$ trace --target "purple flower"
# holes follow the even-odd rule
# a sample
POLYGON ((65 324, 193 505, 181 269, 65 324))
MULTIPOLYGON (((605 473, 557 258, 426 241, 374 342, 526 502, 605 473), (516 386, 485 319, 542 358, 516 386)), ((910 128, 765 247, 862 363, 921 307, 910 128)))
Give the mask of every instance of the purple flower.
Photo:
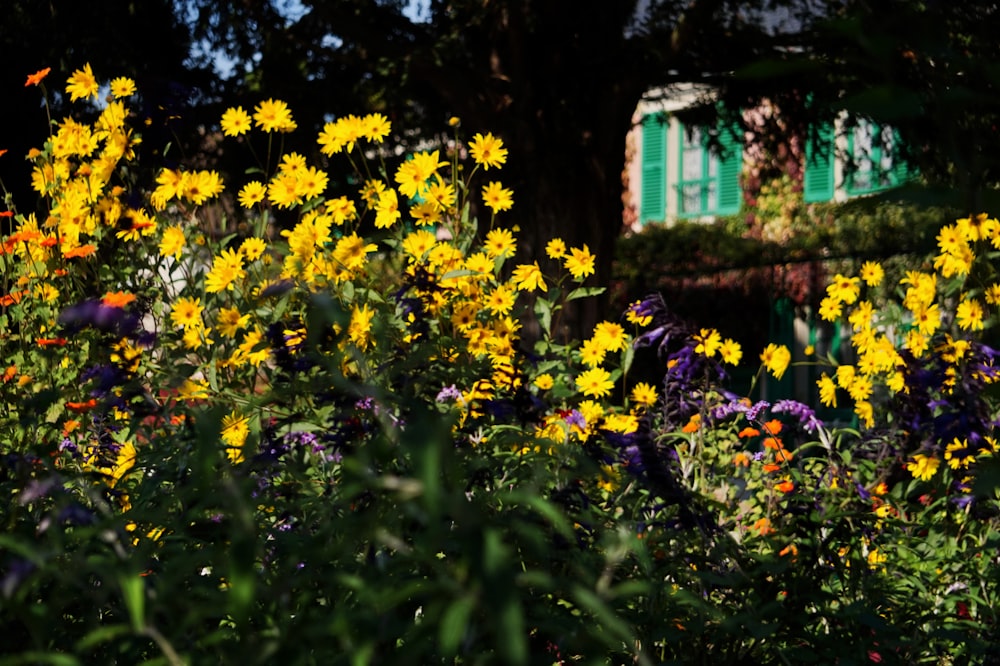
POLYGON ((586 420, 582 413, 575 409, 569 412, 565 417, 566 424, 570 426, 576 426, 582 430, 586 429, 587 425, 586 420))
POLYGON ((747 410, 746 415, 747 420, 753 422, 757 422, 761 420, 761 414, 771 406, 769 402, 761 400, 747 410))
POLYGON ((743 401, 737 399, 723 404, 714 408, 711 412, 712 419, 718 421, 722 421, 736 414, 740 413, 745 414, 749 408, 743 401))
POLYGON ((454 384, 451 385, 440 390, 435 399, 437 403, 449 402, 458 400, 462 397, 462 393, 458 390, 454 384))
POLYGON ((818 431, 822 424, 817 418, 814 411, 806 405, 795 400, 785 399, 777 402, 771 409, 772 413, 783 413, 796 418, 807 432, 814 433, 818 431))

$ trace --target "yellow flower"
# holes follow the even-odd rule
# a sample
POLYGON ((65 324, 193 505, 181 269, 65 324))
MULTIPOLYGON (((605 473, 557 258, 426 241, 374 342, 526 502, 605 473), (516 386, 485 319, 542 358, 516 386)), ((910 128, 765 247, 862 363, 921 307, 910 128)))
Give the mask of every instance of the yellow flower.
POLYGON ((593 337, 601 347, 607 351, 619 351, 625 349, 628 343, 623 327, 619 324, 607 321, 602 321, 595 326, 593 337))
POLYGON ((734 366, 738 365, 742 357, 742 353, 741 346, 735 341, 730 338, 726 338, 723 342, 719 349, 723 362, 734 366))
POLYGON ((837 404, 836 394, 837 388, 836 384, 825 372, 817 382, 819 389, 820 402, 825 406, 835 408, 837 404))
POLYGON ((779 346, 771 343, 764 350, 759 357, 761 361, 767 369, 774 375, 776 379, 780 380, 785 372, 791 360, 791 354, 788 348, 783 345, 779 346))
POLYGON ((336 198, 326 201, 324 205, 327 214, 333 217, 334 224, 341 226, 346 222, 357 218, 356 204, 345 196, 341 196, 336 198))
POLYGON ((398 208, 398 199, 395 189, 387 189, 379 195, 376 205, 376 213, 375 224, 376 228, 383 229, 390 227, 402 216, 398 208))
POLYGON ((321 131, 317 141, 321 147, 321 152, 328 156, 341 152, 345 149, 349 152, 353 150, 357 140, 365 136, 366 124, 362 119, 354 115, 349 115, 334 122, 326 123, 321 131))
POLYGON ((855 403, 855 413, 866 427, 870 428, 874 426, 874 412, 872 404, 868 401, 863 401, 855 403))
POLYGON ((180 259, 185 243, 185 238, 183 230, 180 226, 174 226, 166 227, 163 233, 159 247, 159 254, 164 257, 173 256, 176 261, 180 259))
POLYGON ((603 362, 606 355, 607 348, 595 337, 587 340, 581 345, 580 353, 582 362, 589 367, 595 367, 603 362))
POLYGON ((399 185, 399 192, 405 196, 412 198, 424 195, 428 189, 427 181, 437 174, 439 167, 447 166, 447 162, 440 161, 438 150, 431 152, 423 151, 415 153, 409 160, 400 165, 395 174, 395 180, 399 185))
POLYGON ((602 368, 596 367, 584 372, 577 376, 576 383, 577 389, 586 396, 596 398, 602 398, 610 394, 614 384, 608 371, 602 368))
POLYGON ((243 462, 243 455, 242 450, 249 432, 249 425, 248 418, 234 411, 224 417, 222 423, 221 437, 226 446, 226 453, 231 463, 236 464, 243 462))
POLYGON ((209 293, 216 293, 226 290, 234 290, 236 280, 246 277, 246 273, 243 267, 243 257, 231 248, 222 251, 214 260, 211 270, 205 279, 205 290, 209 293))
POLYGON ((510 209, 513 204, 513 191, 503 187, 500 182, 492 181, 482 188, 482 195, 485 205, 491 209, 494 215, 500 211, 505 211, 510 209))
POLYGON ((338 240, 333 252, 334 259, 338 262, 343 265, 345 269, 352 271, 361 268, 364 264, 368 253, 378 250, 377 245, 373 244, 366 244, 363 238, 359 237, 355 232, 348 236, 344 236, 338 240))
POLYGON ((262 256, 267 248, 266 241, 256 237, 251 237, 244 240, 240 247, 239 252, 245 257, 247 261, 254 261, 262 256))
POLYGON ((370 141, 377 143, 381 143, 391 130, 391 124, 387 118, 381 113, 373 113, 365 116, 361 122, 363 136, 370 141))
POLYGON ((842 302, 831 296, 827 296, 821 300, 819 311, 820 316, 823 320, 832 322, 842 315, 842 302))
POLYGON ((239 330, 246 327, 250 319, 249 315, 242 315, 238 309, 234 307, 232 308, 220 308, 218 315, 218 319, 216 329, 221 335, 231 338, 235 337, 239 330))
POLYGON ((200 299, 196 299, 185 297, 181 297, 176 300, 171 309, 170 318, 173 324, 180 327, 199 326, 202 324, 201 316, 203 309, 200 303, 200 299))
POLYGON ((913 322, 919 332, 925 335, 933 335, 941 325, 941 315, 937 304, 932 304, 928 306, 922 305, 913 311, 913 322))
POLYGON ((595 256, 591 254, 587 245, 583 245, 583 248, 571 248, 569 255, 564 258, 564 266, 578 282, 588 275, 593 274, 595 269, 595 256))
POLYGON ((644 382, 640 382, 633 387, 631 394, 631 400, 638 405, 646 407, 650 407, 655 404, 658 398, 656 388, 649 384, 644 382))
POLYGON ((560 238, 554 238, 547 243, 545 250, 547 256, 552 259, 557 260, 565 256, 567 249, 565 242, 560 238))
POLYGON ((967 468, 975 461, 975 455, 970 447, 967 439, 961 441, 956 436, 953 441, 946 446, 944 457, 948 464, 952 469, 967 468))
POLYGON ((224 190, 224 185, 218 172, 207 170, 203 170, 195 172, 185 172, 181 181, 181 188, 177 195, 197 205, 201 205, 208 199, 214 197, 224 190))
POLYGON ((207 381, 203 379, 197 379, 187 378, 178 389, 178 398, 182 400, 190 400, 207 399, 209 396, 209 385, 207 381))
POLYGON ((150 198, 150 200, 156 210, 162 210, 169 201, 178 195, 181 189, 183 180, 183 173, 177 170, 163 169, 156 177, 157 186, 150 198))
POLYGON ((84 67, 73 72, 67 80, 66 92, 70 94, 71 101, 76 101, 83 98, 96 97, 99 90, 98 84, 92 70, 91 66, 88 62, 84 67))
POLYGON ((860 278, 867 285, 874 288, 880 284, 884 277, 884 271, 880 264, 870 261, 865 261, 860 270, 860 278))
POLYGON ((208 336, 208 332, 200 321, 193 325, 185 327, 182 337, 182 342, 187 349, 193 350, 197 350, 204 344, 212 344, 213 341, 208 336))
POLYGON ((371 343, 371 323, 374 315, 374 311, 370 310, 367 303, 360 308, 355 306, 352 312, 351 319, 348 328, 348 338, 359 348, 363 350, 367 349, 371 343))
POLYGON ((512 310, 516 297, 516 293, 513 289, 506 285, 499 285, 485 297, 485 306, 493 315, 506 315, 512 310))
POLYGON ((484 135, 477 133, 470 144, 470 153, 476 163, 482 166, 487 170, 491 167, 498 168, 505 163, 508 150, 504 149, 502 140, 493 136, 491 132, 484 135))
POLYGON ((119 99, 131 96, 136 92, 136 87, 135 83, 132 79, 125 77, 117 77, 110 82, 110 91, 113 97, 119 99))
POLYGON ((548 373, 544 373, 535 378, 534 383, 535 386, 542 390, 548 390, 552 388, 554 384, 554 380, 552 376, 548 373))
POLYGON ((985 298, 988 304, 993 305, 1000 305, 1000 283, 994 283, 985 290, 985 298))
POLYGON ((639 314, 638 309, 641 304, 641 301, 634 301, 626 311, 626 318, 628 322, 640 327, 647 326, 652 320, 652 316, 647 314, 639 314))
POLYGON ((531 264, 522 264, 516 267, 512 274, 512 278, 517 288, 524 291, 532 291, 539 290, 544 292, 547 291, 547 286, 537 261, 531 264))
POLYGON ((507 229, 494 229, 489 232, 483 244, 483 248, 489 257, 494 259, 499 257, 512 255, 516 250, 516 242, 511 231, 507 229))
POLYGON ((255 112, 253 116, 256 125, 266 132, 292 132, 297 126, 286 103, 279 100, 268 99, 255 107, 255 112))
POLYGON ((835 300, 848 304, 853 304, 857 299, 860 292, 859 282, 859 278, 855 277, 847 277, 840 274, 835 275, 831 284, 827 286, 827 294, 835 300))
POLYGON ((418 230, 406 236, 403 241, 402 246, 403 250, 414 259, 419 260, 436 245, 437 241, 434 233, 427 230, 418 230))
POLYGON ((713 329, 706 329, 702 328, 699 333, 693 336, 694 340, 697 344, 695 348, 695 353, 702 354, 707 358, 711 358, 721 346, 722 342, 721 336, 717 330, 713 329))
POLYGON ((935 457, 919 453, 914 455, 913 459, 906 464, 907 471, 910 471, 913 477, 922 481, 927 481, 933 477, 937 471, 940 465, 940 460, 935 457))
POLYGON ((221 128, 225 136, 239 136, 248 132, 251 127, 251 116, 244 110, 242 106, 228 108, 223 114, 221 120, 221 128))
POLYGON ((984 327, 983 319, 984 315, 983 307, 977 299, 966 299, 961 301, 957 307, 956 312, 956 317, 958 325, 965 330, 982 330, 984 327))

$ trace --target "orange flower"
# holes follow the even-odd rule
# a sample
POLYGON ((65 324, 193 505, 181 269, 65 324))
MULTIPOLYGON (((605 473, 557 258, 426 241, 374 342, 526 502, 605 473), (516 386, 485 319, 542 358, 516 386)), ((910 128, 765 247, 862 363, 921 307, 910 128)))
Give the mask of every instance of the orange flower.
POLYGON ((0 217, 6 218, 13 217, 14 215, 13 211, 4 211, 0 212, 0 217))
POLYGON ((66 408, 75 413, 83 413, 97 406, 97 399, 92 398, 84 402, 74 402, 70 401, 66 402, 66 408))
POLYGON ((769 449, 779 450, 783 448, 783 443, 779 438, 773 437, 768 437, 763 440, 762 444, 766 448, 771 448, 769 449))
POLYGON ((795 544, 789 544, 779 552, 779 556, 785 556, 790 554, 793 558, 798 555, 798 550, 795 544))
POLYGON ((68 341, 64 338, 58 337, 60 338, 40 338, 36 339, 36 343, 41 347, 56 346, 64 346, 68 341))
POLYGON ((0 156, 2 156, 8 152, 8 149, 0 149, 0 156))
POLYGON ((3 374, 2 379, 3 383, 7 383, 16 376, 17 372, 17 365, 9 365, 5 370, 3 374))
POLYGON ((111 307, 123 308, 126 305, 136 300, 135 295, 119 291, 120 292, 108 292, 102 299, 102 304, 111 307))
POLYGON ((782 422, 776 419, 772 419, 764 424, 764 431, 768 433, 769 435, 774 436, 778 435, 782 430, 783 425, 782 422))
POLYGON ((97 250, 96 246, 90 244, 86 244, 66 251, 62 254, 66 258, 86 257, 91 255, 97 250))
POLYGON ((56 245, 58 241, 54 236, 47 236, 41 240, 40 245, 42 247, 52 247, 56 245))
POLYGON ((64 422, 64 424, 62 432, 64 436, 68 436, 71 433, 79 428, 81 424, 78 420, 73 419, 69 419, 64 422))
POLYGON ((738 438, 746 438, 755 437, 760 435, 760 431, 755 428, 751 427, 746 427, 738 433, 738 438))
POLYGON ((771 473, 777 471, 781 469, 781 465, 772 463, 768 463, 762 466, 765 473, 771 473))
POLYGON ((785 480, 775 485, 775 489, 782 493, 786 493, 791 492, 795 488, 794 483, 790 480, 786 478, 785 480))
POLYGON ((33 85, 37 86, 48 75, 52 68, 47 67, 27 76, 25 87, 33 85))
POLYGON ((732 463, 736 466, 741 466, 748 467, 750 463, 750 459, 745 452, 739 452, 734 455, 732 463))
POLYGON ((761 517, 750 528, 758 532, 761 536, 765 536, 773 531, 769 519, 765 517, 761 517))
POLYGON ((686 425, 682 427, 682 432, 690 434, 691 433, 697 432, 700 426, 701 418, 700 414, 696 414, 691 417, 686 425))

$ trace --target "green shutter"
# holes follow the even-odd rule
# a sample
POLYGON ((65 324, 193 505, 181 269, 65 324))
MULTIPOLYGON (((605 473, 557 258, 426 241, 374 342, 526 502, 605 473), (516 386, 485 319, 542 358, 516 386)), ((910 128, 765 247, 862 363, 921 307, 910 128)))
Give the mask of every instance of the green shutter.
POLYGON ((823 202, 832 200, 834 196, 834 131, 832 123, 823 123, 807 138, 805 154, 805 166, 803 180, 804 201, 809 202, 823 202))
POLYGON ((666 139, 667 125, 666 118, 661 114, 646 116, 642 123, 642 136, 640 212, 640 223, 664 221, 665 217, 666 173, 666 139))
POLYGON ((900 147, 901 138, 898 131, 894 129, 893 136, 893 159, 890 177, 892 185, 900 185, 916 177, 916 169, 909 163, 900 158, 902 151, 900 147))
POLYGON ((722 153, 719 157, 718 167, 717 214, 722 215, 732 215, 739 212, 742 202, 742 193, 739 181, 743 163, 743 142, 736 139, 740 135, 738 126, 727 130, 723 130, 720 134, 720 141, 722 153))

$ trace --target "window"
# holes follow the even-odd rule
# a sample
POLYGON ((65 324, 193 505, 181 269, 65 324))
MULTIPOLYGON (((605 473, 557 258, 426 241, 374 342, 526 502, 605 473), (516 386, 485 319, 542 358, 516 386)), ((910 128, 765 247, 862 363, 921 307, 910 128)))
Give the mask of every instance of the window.
POLYGON ((908 170, 897 155, 899 139, 897 133, 890 127, 880 126, 862 118, 850 131, 848 138, 848 153, 851 159, 847 168, 846 189, 849 194, 856 195, 879 191, 899 185, 908 178, 908 170))
POLYGON ((681 128, 682 139, 680 149, 678 191, 678 217, 736 214, 739 210, 742 198, 739 186, 739 175, 742 165, 742 145, 736 142, 729 131, 721 131, 719 137, 722 154, 717 154, 708 149, 708 135, 702 128, 681 128))
POLYGON ((642 124, 640 219, 640 223, 664 221, 666 212, 666 168, 667 120, 661 113, 644 117, 642 124))

